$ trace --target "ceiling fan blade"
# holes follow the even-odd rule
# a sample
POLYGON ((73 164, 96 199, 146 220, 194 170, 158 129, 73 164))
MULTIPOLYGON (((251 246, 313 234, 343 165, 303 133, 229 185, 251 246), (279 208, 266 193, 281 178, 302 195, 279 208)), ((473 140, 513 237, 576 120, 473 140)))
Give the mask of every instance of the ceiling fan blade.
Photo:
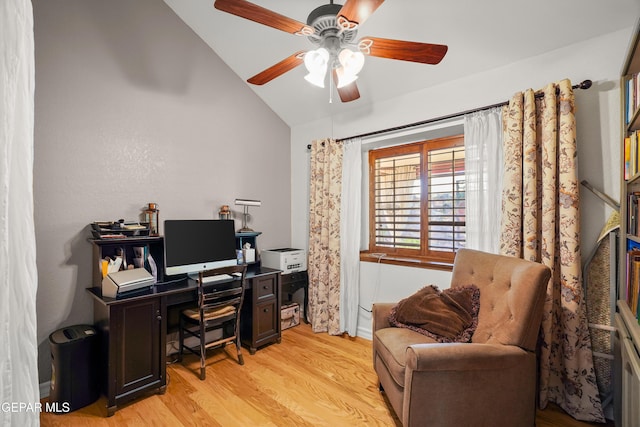
POLYGON ((247 80, 249 84, 262 85, 291 70, 298 66, 304 62, 304 51, 299 51, 252 77, 247 80))
POLYGON ((360 94, 356 82, 353 82, 348 85, 337 89, 339 95, 342 102, 348 102, 353 101, 360 98, 360 94))
POLYGON ((315 29, 303 23, 244 0, 216 0, 214 6, 216 9, 247 19, 273 28, 293 34, 307 36, 314 34, 315 29))
POLYGON ((352 24, 354 23, 360 25, 367 20, 370 15, 385 1, 383 0, 347 0, 337 15, 338 18, 343 17, 352 24))
POLYGON ((357 85, 355 81, 347 85, 340 88, 337 87, 338 78, 336 70, 334 68, 333 73, 333 80, 336 84, 337 91, 339 95, 342 102, 348 102, 353 101, 361 97, 357 85))
POLYGON ((367 36, 360 39, 358 43, 358 48, 363 54, 378 57, 429 64, 438 64, 443 58, 447 52, 448 48, 446 45, 433 44, 387 39, 367 36))

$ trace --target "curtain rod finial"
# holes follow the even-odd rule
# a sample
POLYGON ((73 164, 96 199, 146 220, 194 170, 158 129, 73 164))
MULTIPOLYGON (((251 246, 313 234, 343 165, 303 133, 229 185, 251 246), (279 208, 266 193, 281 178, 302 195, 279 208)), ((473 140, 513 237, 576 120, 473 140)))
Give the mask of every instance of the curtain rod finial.
POLYGON ((578 86, 579 89, 589 89, 592 85, 592 81, 590 80, 583 80, 578 86))

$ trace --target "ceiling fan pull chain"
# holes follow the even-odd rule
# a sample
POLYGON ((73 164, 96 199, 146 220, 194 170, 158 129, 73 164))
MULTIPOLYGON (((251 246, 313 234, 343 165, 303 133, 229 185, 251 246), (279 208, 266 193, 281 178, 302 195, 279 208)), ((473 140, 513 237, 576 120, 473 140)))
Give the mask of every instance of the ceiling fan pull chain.
POLYGON ((328 84, 329 90, 329 103, 332 104, 333 102, 333 88, 334 84, 333 79, 333 72, 329 73, 330 77, 329 76, 330 82, 329 86, 328 84))

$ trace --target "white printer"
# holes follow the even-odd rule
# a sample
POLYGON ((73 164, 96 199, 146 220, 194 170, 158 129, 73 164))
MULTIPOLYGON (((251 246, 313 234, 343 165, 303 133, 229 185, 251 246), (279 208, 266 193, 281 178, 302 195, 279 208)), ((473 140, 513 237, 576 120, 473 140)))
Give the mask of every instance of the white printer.
POLYGON ((110 273, 102 279, 102 293, 103 297, 107 297, 116 298, 117 296, 127 292, 140 289, 146 287, 151 287, 155 282, 154 278, 145 268, 137 268, 133 269, 125 270, 110 273))
POLYGON ((261 266, 281 270, 283 274, 289 274, 295 272, 307 270, 307 264, 306 253, 303 249, 285 248, 264 250, 260 253, 261 260, 261 266))

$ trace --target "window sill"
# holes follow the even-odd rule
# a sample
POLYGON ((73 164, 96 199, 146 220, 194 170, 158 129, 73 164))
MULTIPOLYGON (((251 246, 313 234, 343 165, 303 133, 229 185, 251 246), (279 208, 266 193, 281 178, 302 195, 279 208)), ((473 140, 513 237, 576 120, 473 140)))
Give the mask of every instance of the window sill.
POLYGON ((433 269, 436 270, 452 271, 453 263, 449 262, 429 260, 416 258, 411 258, 389 255, 380 256, 380 254, 366 252, 365 250, 360 253, 360 262, 368 262, 406 266, 417 268, 433 269))

